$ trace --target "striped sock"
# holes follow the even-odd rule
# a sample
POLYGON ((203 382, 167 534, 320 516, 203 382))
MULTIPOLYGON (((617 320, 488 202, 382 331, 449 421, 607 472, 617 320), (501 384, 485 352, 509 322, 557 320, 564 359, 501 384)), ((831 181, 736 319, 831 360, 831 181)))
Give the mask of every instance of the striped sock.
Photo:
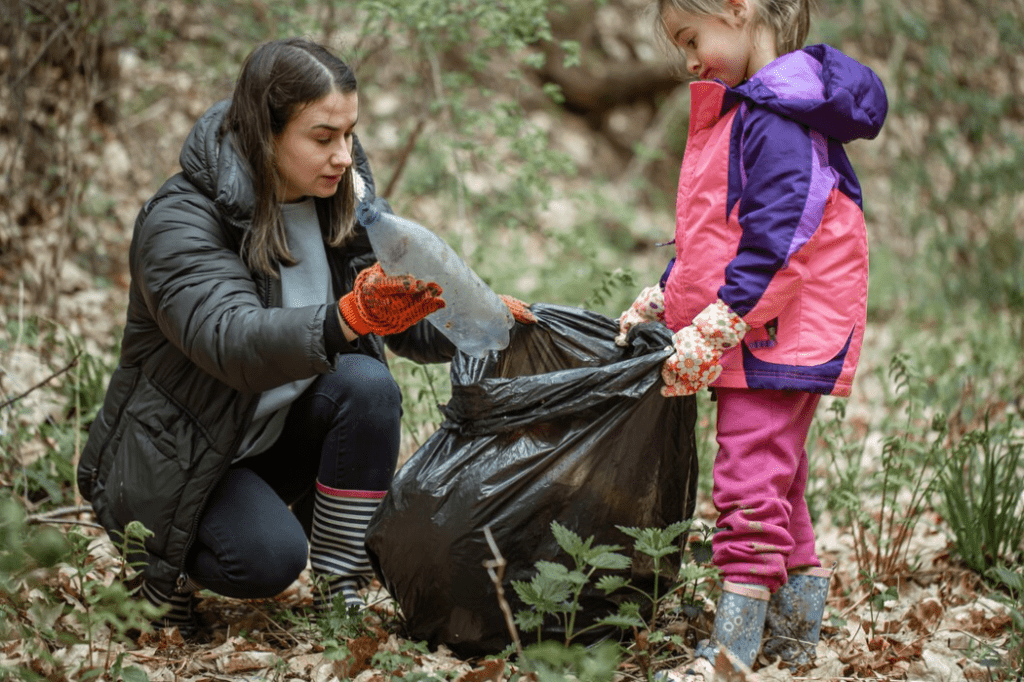
POLYGON ((314 506, 312 531, 310 543, 310 562, 317 584, 314 597, 314 607, 318 612, 331 608, 334 598, 343 593, 346 606, 364 607, 365 603, 358 591, 367 585, 373 577, 373 570, 365 550, 365 535, 370 519, 387 491, 360 491, 335 489, 325 486, 318 481, 314 506))
POLYGON ((148 582, 144 580, 139 592, 149 603, 156 607, 169 606, 167 612, 161 617, 151 622, 152 626, 157 629, 177 627, 183 636, 187 636, 197 631, 198 624, 193 614, 194 596, 194 591, 183 593, 175 592, 169 595, 158 589, 148 582))

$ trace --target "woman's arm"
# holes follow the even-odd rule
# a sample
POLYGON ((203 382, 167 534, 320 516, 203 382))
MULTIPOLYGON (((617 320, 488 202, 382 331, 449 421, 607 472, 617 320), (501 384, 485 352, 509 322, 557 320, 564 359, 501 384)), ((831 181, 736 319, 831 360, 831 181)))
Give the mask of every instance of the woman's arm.
POLYGON ((265 308, 251 273, 226 238, 212 202, 198 194, 179 194, 162 200, 137 229, 132 242, 131 269, 149 313, 163 335, 200 368, 239 391, 258 392, 331 369, 324 346, 323 326, 328 305, 286 309, 265 308))

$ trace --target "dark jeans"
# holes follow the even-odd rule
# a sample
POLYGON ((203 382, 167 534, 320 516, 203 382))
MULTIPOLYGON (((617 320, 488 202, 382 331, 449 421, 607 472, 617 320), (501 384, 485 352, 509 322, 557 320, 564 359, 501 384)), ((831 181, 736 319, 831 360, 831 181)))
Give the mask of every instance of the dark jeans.
POLYGON ((386 491, 393 475, 400 445, 401 391, 384 364, 365 355, 341 355, 335 372, 319 377, 291 406, 282 434, 269 451, 234 464, 212 492, 199 526, 197 539, 189 559, 190 578, 207 589, 232 598, 269 598, 288 588, 306 566, 308 549, 307 541, 316 479, 334 489, 386 491))

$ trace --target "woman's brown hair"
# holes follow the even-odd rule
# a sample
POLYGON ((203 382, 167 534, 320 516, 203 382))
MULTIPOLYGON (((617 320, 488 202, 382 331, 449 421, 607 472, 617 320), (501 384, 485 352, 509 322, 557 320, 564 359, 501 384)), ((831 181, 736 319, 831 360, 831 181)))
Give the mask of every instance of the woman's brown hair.
MULTIPOLYGON (((275 138, 301 108, 335 91, 344 94, 355 92, 357 85, 354 73, 348 65, 321 45, 302 38, 290 38, 266 42, 252 51, 243 62, 222 128, 223 134, 228 134, 242 159, 247 162, 252 176, 255 199, 251 229, 243 236, 242 255, 250 268, 277 277, 277 263, 292 265, 295 261, 287 246, 279 202, 282 195, 282 180, 277 170, 275 147, 275 138)), ((337 191, 332 197, 317 200, 318 215, 326 222, 324 238, 329 246, 340 246, 350 237, 354 226, 353 165, 343 175, 337 191)))

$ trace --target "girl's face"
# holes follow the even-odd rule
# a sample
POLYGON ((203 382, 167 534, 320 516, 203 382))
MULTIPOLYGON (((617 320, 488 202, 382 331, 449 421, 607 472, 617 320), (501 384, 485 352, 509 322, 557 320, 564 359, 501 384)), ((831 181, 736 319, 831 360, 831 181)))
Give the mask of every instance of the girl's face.
POLYGON ((298 110, 275 140, 277 164, 284 188, 283 203, 293 202, 307 196, 324 198, 333 196, 343 175, 352 164, 353 131, 358 117, 358 94, 333 92, 298 110))
POLYGON ((760 60, 751 31, 749 17, 752 8, 747 0, 724 0, 722 14, 691 14, 667 6, 663 14, 664 24, 670 40, 685 52, 687 70, 700 80, 717 79, 734 88, 751 76, 768 61, 760 60))

